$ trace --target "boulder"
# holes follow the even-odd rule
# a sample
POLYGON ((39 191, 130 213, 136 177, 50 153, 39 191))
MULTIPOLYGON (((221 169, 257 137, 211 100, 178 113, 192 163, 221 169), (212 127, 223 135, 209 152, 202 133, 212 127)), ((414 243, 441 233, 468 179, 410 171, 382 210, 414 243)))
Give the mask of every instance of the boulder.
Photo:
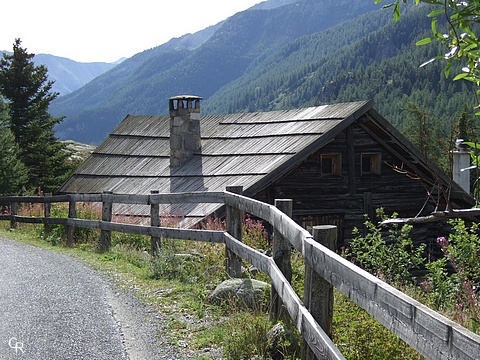
POLYGON ((269 284, 261 281, 245 278, 236 278, 227 280, 218 285, 209 297, 209 301, 213 303, 219 303, 225 301, 233 300, 238 304, 251 308, 253 308, 261 303, 265 296, 266 291, 270 288, 269 284))

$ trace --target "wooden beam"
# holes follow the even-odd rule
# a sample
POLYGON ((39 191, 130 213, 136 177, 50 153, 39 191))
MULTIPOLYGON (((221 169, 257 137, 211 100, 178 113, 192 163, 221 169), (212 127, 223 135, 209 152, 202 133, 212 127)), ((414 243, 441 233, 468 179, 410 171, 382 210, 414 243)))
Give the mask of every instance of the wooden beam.
MULTIPOLYGON (((151 226, 154 227, 159 227, 161 226, 160 215, 160 207, 158 203, 152 203, 150 198, 149 197, 150 207, 150 216, 151 226)), ((161 247, 161 237, 152 236, 151 239, 151 254, 152 256, 156 256, 161 247)), ((154 195, 159 194, 159 190, 152 190, 150 195, 154 195)))
MULTIPOLYGON (((327 336, 330 338, 332 337, 333 308, 334 297, 333 286, 315 272, 311 266, 306 264, 305 269, 304 294, 304 304, 306 308, 321 327, 327 336)), ((337 232, 337 227, 332 225, 320 225, 313 227, 312 231, 313 239, 334 252, 336 248, 337 232)), ((314 360, 315 358, 312 349, 304 345, 302 349, 302 360, 314 360)))
MULTIPOLYGON (((291 246, 287 239, 278 231, 274 227, 273 240, 273 260, 284 276, 287 281, 291 283, 292 277, 292 269, 290 255, 291 257, 291 246)), ((269 317, 272 322, 277 322, 279 319, 286 320, 282 302, 276 291, 275 287, 272 284, 270 300, 270 313, 269 317)), ((293 206, 293 199, 275 199, 275 207, 290 217, 292 216, 293 206)))
MULTIPOLYGON (((227 205, 226 208, 226 229, 229 234, 240 241, 242 240, 242 230, 243 212, 239 208, 227 205)), ((230 277, 237 278, 241 276, 241 260, 226 244, 226 272, 230 277)), ((229 186, 225 189, 229 192, 239 194, 243 193, 243 186, 229 186)))
MULTIPOLYGON (((110 191, 105 191, 102 195, 102 222, 111 222, 112 218, 112 209, 113 205, 112 192, 110 191)), ((100 245, 100 251, 103 252, 109 251, 111 244, 111 230, 106 230, 102 228, 101 234, 100 245)))
POLYGON ((227 233, 225 233, 225 243, 239 256, 246 259, 250 263, 260 270, 270 275, 272 283, 283 302, 287 311, 298 329, 315 355, 319 359, 345 359, 336 346, 326 334, 305 307, 300 299, 273 260, 273 259, 240 242, 227 233))
POLYGON ((365 310, 383 325, 428 359, 476 359, 480 351, 480 337, 432 310, 351 263, 342 257, 309 239, 305 239, 307 243, 304 248, 305 262, 314 268, 316 272, 365 310))
MULTIPOLYGON (((69 247, 73 246, 74 240, 75 228, 76 227, 67 225, 67 246, 69 247)), ((76 201, 72 200, 69 203, 68 219, 72 219, 76 218, 77 214, 76 209, 76 201)))
POLYGON ((354 143, 355 139, 354 138, 353 127, 351 126, 346 129, 347 149, 348 180, 349 188, 349 194, 353 196, 356 192, 356 187, 355 164, 355 158, 354 143))

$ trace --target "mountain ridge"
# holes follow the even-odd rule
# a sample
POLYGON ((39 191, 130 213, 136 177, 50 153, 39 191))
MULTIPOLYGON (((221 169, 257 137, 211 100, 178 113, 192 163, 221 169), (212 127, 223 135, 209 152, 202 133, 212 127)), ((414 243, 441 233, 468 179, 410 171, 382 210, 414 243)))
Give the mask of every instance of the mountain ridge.
POLYGON ((301 0, 299 1, 287 1, 285 5, 266 10, 257 8, 240 12, 222 22, 207 41, 194 49, 173 49, 165 45, 145 51, 134 56, 75 92, 57 100, 51 105, 52 113, 56 116, 67 115, 66 119, 58 128, 59 135, 63 138, 72 138, 83 142, 98 143, 128 114, 154 115, 168 112, 166 98, 184 93, 197 94, 207 99, 222 87, 244 75, 252 66, 268 56, 268 53, 300 37, 325 30, 352 17, 378 9, 375 4, 366 4, 359 0, 352 1, 342 0, 301 0), (93 128, 92 124, 96 125, 95 134, 91 134, 93 128))
MULTIPOLYGON (((80 88, 95 78, 111 69, 126 59, 124 58, 120 59, 113 63, 99 62, 79 62, 63 57, 47 54, 39 53, 41 54, 35 54, 33 61, 36 65, 43 65, 47 67, 49 80, 54 82, 51 91, 58 92, 60 96, 68 94, 80 88)), ((0 50, 0 54, 5 53, 11 55, 12 52, 4 50, 0 50)))

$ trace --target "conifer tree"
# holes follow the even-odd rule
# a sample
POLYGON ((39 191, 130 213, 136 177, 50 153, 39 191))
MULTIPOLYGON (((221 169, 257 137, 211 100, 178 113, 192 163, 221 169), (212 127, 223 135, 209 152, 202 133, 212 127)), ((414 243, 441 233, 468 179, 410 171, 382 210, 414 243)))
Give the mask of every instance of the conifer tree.
POLYGON ((27 171, 23 163, 19 159, 19 150, 12 133, 8 127, 7 118, 8 120, 7 107, 3 100, 0 97, 0 195, 10 195, 20 193, 27 182, 27 171))
POLYGON ((54 118, 49 115, 48 108, 51 103, 59 94, 51 91, 53 82, 48 80, 47 68, 43 65, 37 66, 33 63, 34 54, 28 53, 26 48, 22 48, 20 39, 16 39, 13 48, 13 54, 9 55, 5 53, 0 61, 0 93, 8 101, 9 126, 19 147, 20 158, 28 170, 28 180, 27 187, 32 190, 39 187, 46 192, 52 192, 58 189, 70 172, 68 159, 69 154, 66 150, 65 145, 56 138, 54 132, 54 126, 61 122, 64 118, 54 118))

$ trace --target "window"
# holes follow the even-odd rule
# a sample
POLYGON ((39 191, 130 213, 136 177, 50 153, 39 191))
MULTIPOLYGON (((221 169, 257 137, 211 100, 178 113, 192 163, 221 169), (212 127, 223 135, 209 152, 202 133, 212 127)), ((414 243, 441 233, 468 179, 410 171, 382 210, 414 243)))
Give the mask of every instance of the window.
POLYGON ((341 154, 322 154, 321 157, 321 172, 322 176, 341 176, 341 154))
POLYGON ((364 175, 372 174, 376 175, 380 175, 381 163, 381 158, 380 153, 362 153, 361 156, 361 174, 364 175))

